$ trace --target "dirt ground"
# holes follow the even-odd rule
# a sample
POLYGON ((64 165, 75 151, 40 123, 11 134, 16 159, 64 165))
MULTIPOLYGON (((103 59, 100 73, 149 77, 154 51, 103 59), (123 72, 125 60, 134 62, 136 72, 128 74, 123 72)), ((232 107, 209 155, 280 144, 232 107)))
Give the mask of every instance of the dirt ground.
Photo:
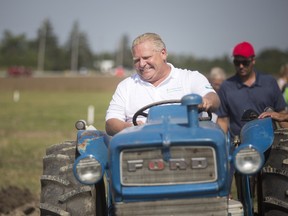
POLYGON ((10 186, 6 188, 2 188, 0 192, 0 216, 38 216, 40 215, 39 204, 39 199, 33 195, 32 194, 28 189, 21 189, 17 187, 13 186, 10 186))

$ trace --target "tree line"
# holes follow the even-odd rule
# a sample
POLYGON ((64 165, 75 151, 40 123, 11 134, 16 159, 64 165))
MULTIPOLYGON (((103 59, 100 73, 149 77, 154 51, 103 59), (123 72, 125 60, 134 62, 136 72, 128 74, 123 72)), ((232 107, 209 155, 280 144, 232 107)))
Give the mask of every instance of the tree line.
MULTIPOLYGON (((113 52, 93 53, 90 47, 88 38, 85 32, 81 32, 79 26, 78 22, 74 22, 68 38, 64 45, 59 44, 58 37, 54 32, 51 22, 47 19, 42 23, 37 31, 37 35, 35 39, 27 39, 25 34, 15 35, 8 30, 4 30, 2 39, 0 42, 0 70, 5 70, 12 66, 21 66, 28 67, 34 70, 43 71, 49 71, 60 72, 69 70, 74 71, 78 71, 82 68, 98 71, 100 66, 96 63, 104 60, 114 60, 115 66, 122 66, 125 68, 131 69, 133 65, 130 49, 130 44, 128 36, 124 35, 120 38, 118 48, 113 52)), ((231 62, 231 57, 225 56, 213 59, 199 59, 189 55, 177 55, 169 52, 168 61, 178 67, 190 69, 196 69, 206 74, 215 66, 221 67, 229 74, 234 72, 233 66, 231 62)), ((288 62, 288 50, 270 49, 266 49, 257 54, 257 69, 264 72, 277 75, 281 66, 288 62)))

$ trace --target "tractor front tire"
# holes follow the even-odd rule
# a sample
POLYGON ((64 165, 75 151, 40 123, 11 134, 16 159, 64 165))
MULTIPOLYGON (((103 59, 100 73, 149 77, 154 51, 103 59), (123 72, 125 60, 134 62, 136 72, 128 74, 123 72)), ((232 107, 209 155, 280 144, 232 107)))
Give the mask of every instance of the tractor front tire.
POLYGON ((89 216, 96 216, 96 199, 95 186, 84 185, 78 182, 74 176, 73 171, 73 165, 76 155, 76 143, 73 141, 68 141, 61 144, 57 144, 50 147, 46 150, 46 156, 43 157, 43 174, 41 177, 41 189, 40 206, 41 216, 78 216, 82 215, 89 216))
POLYGON ((260 208, 261 215, 266 216, 288 216, 288 129, 282 129, 284 128, 275 130, 274 135, 274 141, 272 146, 268 155, 266 155, 268 158, 263 168, 260 178, 259 184, 261 193, 259 196, 258 204, 260 208))

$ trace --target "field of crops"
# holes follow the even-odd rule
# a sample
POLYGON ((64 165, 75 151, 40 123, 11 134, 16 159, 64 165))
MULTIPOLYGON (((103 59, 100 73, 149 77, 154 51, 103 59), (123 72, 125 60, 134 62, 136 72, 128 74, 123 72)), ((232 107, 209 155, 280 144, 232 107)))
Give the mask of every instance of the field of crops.
POLYGON ((105 113, 114 90, 116 86, 119 82, 121 78, 101 77, 77 77, 69 78, 61 77, 39 78, 0 78, 0 171, 1 175, 0 182, 0 188, 4 188, 11 185, 28 189, 37 196, 40 192, 40 178, 42 171, 42 158, 45 154, 45 149, 49 146, 67 140, 74 140, 76 136, 75 122, 80 119, 87 119, 87 110, 90 105, 94 106, 95 111, 94 118, 94 126, 99 129, 103 130, 105 113))

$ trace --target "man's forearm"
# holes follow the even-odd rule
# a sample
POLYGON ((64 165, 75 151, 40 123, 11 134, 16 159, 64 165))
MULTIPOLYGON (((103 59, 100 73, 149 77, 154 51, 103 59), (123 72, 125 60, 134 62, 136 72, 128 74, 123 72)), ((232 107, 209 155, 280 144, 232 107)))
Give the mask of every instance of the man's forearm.
POLYGON ((124 122, 118 119, 113 119, 115 118, 111 119, 110 119, 106 121, 105 130, 106 128, 106 133, 111 136, 113 136, 122 130, 128 127, 131 127, 132 125, 132 123, 126 122, 124 122))
POLYGON ((209 93, 202 97, 205 98, 210 103, 209 106, 210 111, 215 111, 219 108, 220 104, 220 100, 217 94, 212 92, 209 93))
POLYGON ((217 119, 217 123, 224 132, 225 133, 229 132, 228 131, 228 125, 229 121, 228 117, 222 117, 224 118, 219 118, 217 119))

